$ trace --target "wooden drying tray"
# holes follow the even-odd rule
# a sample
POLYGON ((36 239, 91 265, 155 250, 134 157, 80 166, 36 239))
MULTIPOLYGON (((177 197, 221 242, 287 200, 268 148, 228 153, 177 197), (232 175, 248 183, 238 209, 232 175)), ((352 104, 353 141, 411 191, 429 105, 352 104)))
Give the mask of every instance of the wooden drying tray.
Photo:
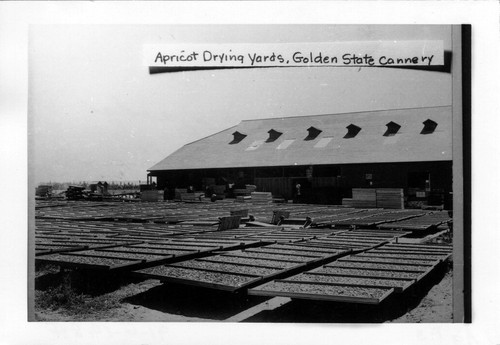
POLYGON ((81 256, 79 257, 70 253, 66 253, 64 254, 54 254, 45 256, 37 257, 35 262, 49 263, 63 267, 76 268, 81 268, 93 270, 112 270, 121 269, 127 267, 131 268, 144 262, 140 260, 118 259, 114 259, 95 257, 81 256), (110 264, 111 261, 121 262, 123 263, 110 264), (73 257, 73 261, 68 261, 68 256, 73 257))
MULTIPOLYGON (((331 286, 342 286, 348 288, 354 286, 350 285, 340 284, 318 283, 304 282, 296 281, 276 280, 272 282, 264 284, 248 290, 249 295, 277 297, 277 296, 319 301, 342 302, 347 303, 370 304, 379 304, 394 292, 394 288, 376 288, 382 290, 387 290, 384 294, 378 298, 374 297, 365 297, 345 296, 326 294, 320 294, 297 292, 281 291, 274 289, 269 289, 269 286, 274 283, 283 284, 301 284, 308 285, 331 286)), ((372 288, 359 285, 355 287, 372 288)))
POLYGON ((171 267, 187 271, 198 272, 204 272, 224 275, 228 276, 247 277, 247 281, 243 283, 233 285, 211 282, 200 279, 194 279, 174 277, 171 276, 154 273, 155 267, 134 271, 133 273, 139 276, 160 280, 162 282, 181 284, 227 291, 234 292, 262 279, 262 277, 254 275, 238 273, 230 273, 207 269, 179 267, 172 265, 171 267))
MULTIPOLYGON (((386 277, 373 276, 350 274, 325 273, 318 271, 317 272, 318 268, 313 270, 304 272, 304 274, 337 277, 357 278, 364 279, 362 278, 371 279, 386 280, 403 281, 407 283, 400 287, 391 286, 387 285, 388 286, 379 285, 371 284, 373 285, 367 284, 362 284, 369 287, 378 288, 393 288, 396 293, 400 293, 406 290, 414 284, 418 280, 410 278, 390 277, 392 278, 386 277)), ((352 285, 356 286, 360 284, 342 283, 344 285, 352 285)))

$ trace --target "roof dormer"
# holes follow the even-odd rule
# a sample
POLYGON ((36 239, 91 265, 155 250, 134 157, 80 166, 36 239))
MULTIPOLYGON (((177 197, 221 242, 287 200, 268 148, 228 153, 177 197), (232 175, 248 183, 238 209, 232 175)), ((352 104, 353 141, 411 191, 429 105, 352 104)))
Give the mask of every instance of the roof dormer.
POLYGON ((233 140, 228 144, 236 144, 242 141, 247 135, 239 132, 238 131, 234 131, 236 132, 232 133, 233 137, 233 140))
POLYGON ((398 124, 392 121, 386 124, 387 128, 386 132, 382 135, 387 136, 392 136, 396 134, 399 130, 401 127, 402 126, 398 124))
POLYGON ((266 141, 266 143, 274 142, 276 140, 284 133, 275 130, 273 129, 272 129, 268 131, 269 136, 266 141))
POLYGON ((303 140, 313 140, 323 131, 312 126, 307 129, 308 133, 307 137, 303 140))
POLYGON ((353 124, 350 124, 350 125, 346 127, 348 131, 344 137, 345 138, 352 138, 356 136, 361 130, 361 128, 353 124))
POLYGON ((423 122, 424 126, 424 127, 420 133, 421 134, 430 134, 434 132, 438 124, 435 121, 428 119, 427 120, 423 122))

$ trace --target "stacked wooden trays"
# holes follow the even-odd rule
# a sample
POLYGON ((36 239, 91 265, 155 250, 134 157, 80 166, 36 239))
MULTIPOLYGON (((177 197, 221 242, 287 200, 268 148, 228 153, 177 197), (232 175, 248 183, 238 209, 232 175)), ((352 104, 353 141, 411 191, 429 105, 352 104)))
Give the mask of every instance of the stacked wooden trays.
POLYGON ((404 209, 404 194, 403 189, 397 188, 376 188, 376 198, 377 208, 404 209))

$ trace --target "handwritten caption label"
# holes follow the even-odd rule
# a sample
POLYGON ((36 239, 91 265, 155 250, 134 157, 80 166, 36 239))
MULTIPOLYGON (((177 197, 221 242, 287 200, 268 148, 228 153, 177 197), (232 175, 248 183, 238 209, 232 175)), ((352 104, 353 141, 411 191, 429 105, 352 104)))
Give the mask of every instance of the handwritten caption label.
POLYGON ((262 44, 203 44, 163 45, 144 45, 144 65, 152 67, 279 67, 345 66, 357 67, 366 66, 439 66, 444 64, 443 41, 384 41, 350 42, 294 43, 262 44))

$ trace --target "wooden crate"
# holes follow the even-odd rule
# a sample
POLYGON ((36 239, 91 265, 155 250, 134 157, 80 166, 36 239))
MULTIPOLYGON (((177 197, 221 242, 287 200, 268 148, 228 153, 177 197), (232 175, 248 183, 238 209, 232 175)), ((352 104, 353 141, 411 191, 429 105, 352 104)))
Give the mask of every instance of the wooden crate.
POLYGON ((342 205, 344 206, 356 208, 374 208, 376 207, 376 203, 375 201, 357 200, 350 198, 343 198, 342 201, 342 205))
POLYGON ((255 203, 272 203, 272 193, 268 192, 252 192, 251 195, 252 201, 255 203))
POLYGON ((404 209, 404 194, 403 189, 397 188, 377 188, 376 191, 376 199, 377 207, 381 208, 398 209, 404 209))
POLYGON ((377 207, 376 202, 376 190, 368 188, 352 188, 352 200, 346 205, 358 208, 373 208, 377 207))
POLYGON ((353 188, 352 191, 352 197, 354 200, 358 200, 375 201, 376 199, 376 189, 366 188, 353 188))

